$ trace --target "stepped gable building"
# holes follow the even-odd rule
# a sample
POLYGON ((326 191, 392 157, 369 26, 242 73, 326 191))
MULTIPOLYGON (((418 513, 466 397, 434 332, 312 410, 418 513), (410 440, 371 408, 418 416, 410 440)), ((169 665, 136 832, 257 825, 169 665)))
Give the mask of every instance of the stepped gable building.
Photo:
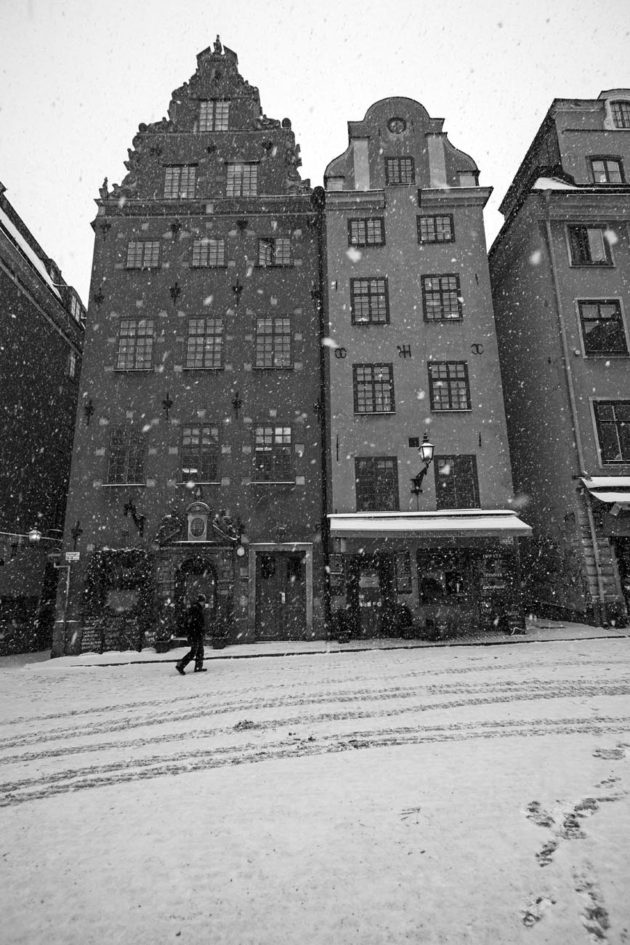
POLYGON ((479 186, 476 162, 450 143, 440 119, 431 118, 422 104, 405 97, 385 98, 370 107, 362 121, 349 122, 349 148, 329 164, 325 174, 326 198, 329 413, 330 550, 331 600, 335 622, 348 634, 367 636, 420 632, 428 637, 522 622, 518 597, 517 540, 530 531, 514 511, 502 389, 493 316, 482 212, 491 191, 479 186))
POLYGON ((51 644, 57 572, 49 556, 60 546, 70 465, 83 342, 84 307, 76 291, 65 282, 56 263, 45 252, 6 196, 5 187, 0 183, 0 375, 2 382, 0 417, 0 654, 45 648, 51 644))
POLYGON ((603 91, 597 99, 555 99, 500 206, 506 220, 490 251, 490 264, 515 487, 529 499, 523 514, 536 532, 526 572, 533 606, 548 615, 588 621, 626 621, 630 598, 630 234, 630 89, 603 91))
POLYGON ((194 77, 173 93, 167 119, 140 125, 126 164, 128 174, 120 185, 101 187, 95 223, 95 245, 80 410, 71 480, 65 542, 80 558, 73 564, 67 608, 59 607, 54 653, 158 644, 163 647, 180 632, 182 611, 201 592, 207 596, 208 634, 216 643, 311 637, 323 632, 321 381, 320 374, 320 269, 321 213, 314 205, 309 182, 299 178, 300 155, 289 120, 269 120, 261 110, 258 90, 240 77, 236 54, 218 42, 198 55, 194 77), (80 521, 81 540, 74 542, 70 528, 80 521))

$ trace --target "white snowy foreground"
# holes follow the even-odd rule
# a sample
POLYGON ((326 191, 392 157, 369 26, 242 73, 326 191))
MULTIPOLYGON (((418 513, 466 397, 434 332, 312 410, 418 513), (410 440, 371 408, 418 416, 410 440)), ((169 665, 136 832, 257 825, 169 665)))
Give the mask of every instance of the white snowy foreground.
POLYGON ((69 658, 0 669, 0 728, 0 938, 5 945, 161 945, 168 942, 246 945, 393 945, 400 943, 618 945, 630 942, 630 640, 622 638, 496 646, 399 649, 208 661, 208 673, 179 676, 171 663, 85 667, 69 658))

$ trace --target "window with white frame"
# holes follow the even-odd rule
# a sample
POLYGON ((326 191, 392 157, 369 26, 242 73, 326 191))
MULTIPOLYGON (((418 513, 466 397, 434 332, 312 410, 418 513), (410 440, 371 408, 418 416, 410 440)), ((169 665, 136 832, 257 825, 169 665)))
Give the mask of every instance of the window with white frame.
POLYGON ((209 316, 201 316, 188 318, 188 329, 185 368, 189 370, 220 370, 223 366, 223 352, 224 330, 223 319, 209 316))
POLYGON ((117 356, 116 361, 116 370, 123 371, 143 371, 150 370, 153 365, 154 319, 138 319, 122 318, 119 323, 117 356))
POLYGON ((165 174, 164 197, 167 199, 190 199, 195 197, 197 165, 171 165, 165 167, 165 174))
POLYGON ((226 193, 228 197, 253 196, 257 195, 258 191, 258 163, 235 162, 227 163, 227 180, 226 193))
POLYGON ((294 480, 292 445, 292 430, 290 426, 271 424, 256 425, 254 432, 254 458, 253 481, 285 482, 294 480))
POLYGON ((208 424, 193 424, 182 427, 181 473, 183 482, 219 482, 219 460, 220 454, 219 431, 218 425, 208 424))
POLYGON ((160 242, 156 240, 130 241, 127 247, 126 269, 141 269, 154 268, 159 266, 160 242))
POLYGON ((191 266, 194 268, 218 268, 225 267, 225 243, 223 239, 207 237, 193 240, 191 266))
POLYGON ((256 328, 255 361, 255 367, 259 369, 289 369, 293 367, 292 354, 292 340, 290 319, 285 316, 258 317, 256 328))
POLYGON ((230 100, 212 99, 199 102, 199 132, 204 132, 227 131, 229 124, 229 118, 230 100))
POLYGON ((291 266, 293 264, 291 248, 291 239, 286 237, 278 238, 262 238, 258 240, 258 265, 262 268, 291 266))

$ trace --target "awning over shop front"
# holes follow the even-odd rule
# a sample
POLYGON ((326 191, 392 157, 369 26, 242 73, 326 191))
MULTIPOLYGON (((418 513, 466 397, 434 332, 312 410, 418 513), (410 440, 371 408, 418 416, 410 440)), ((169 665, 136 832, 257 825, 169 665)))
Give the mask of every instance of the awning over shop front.
POLYGON ((515 512, 508 510, 488 510, 473 509, 430 512, 387 513, 383 512, 329 514, 330 532, 332 538, 400 538, 505 537, 525 537, 531 535, 531 528, 519 519, 515 512))
POLYGON ((630 509, 630 477, 618 476, 612 477, 584 477, 580 479, 592 497, 604 503, 611 504, 616 504, 625 509, 630 509))

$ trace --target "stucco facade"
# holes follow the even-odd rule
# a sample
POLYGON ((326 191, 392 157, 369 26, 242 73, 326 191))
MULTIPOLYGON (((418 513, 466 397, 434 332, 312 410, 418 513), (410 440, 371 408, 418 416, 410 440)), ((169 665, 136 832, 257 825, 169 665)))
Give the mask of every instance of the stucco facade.
POLYGON ((441 119, 431 118, 422 105, 408 98, 388 98, 371 105, 362 122, 349 122, 349 149, 329 164, 325 174, 329 405, 328 434, 330 537, 333 612, 350 612, 354 634, 398 633, 401 617, 425 630, 441 623, 472 630, 496 618, 498 590, 517 598, 517 576, 507 577, 498 551, 513 564, 517 535, 529 531, 512 515, 513 531, 483 530, 474 510, 510 511, 513 495, 482 213, 491 190, 479 186, 475 161, 449 143, 441 119), (413 481, 423 466, 418 449, 426 432, 436 455, 419 488, 413 481))
POLYGON ((523 497, 523 517, 535 529, 526 568, 530 605, 544 613, 605 622, 626 620, 630 588, 630 519, 622 495, 630 490, 630 451, 627 434, 630 405, 628 310, 630 188, 625 176, 630 165, 630 91, 613 89, 592 100, 554 100, 500 208, 507 219, 491 250, 490 263, 515 488, 523 497))

